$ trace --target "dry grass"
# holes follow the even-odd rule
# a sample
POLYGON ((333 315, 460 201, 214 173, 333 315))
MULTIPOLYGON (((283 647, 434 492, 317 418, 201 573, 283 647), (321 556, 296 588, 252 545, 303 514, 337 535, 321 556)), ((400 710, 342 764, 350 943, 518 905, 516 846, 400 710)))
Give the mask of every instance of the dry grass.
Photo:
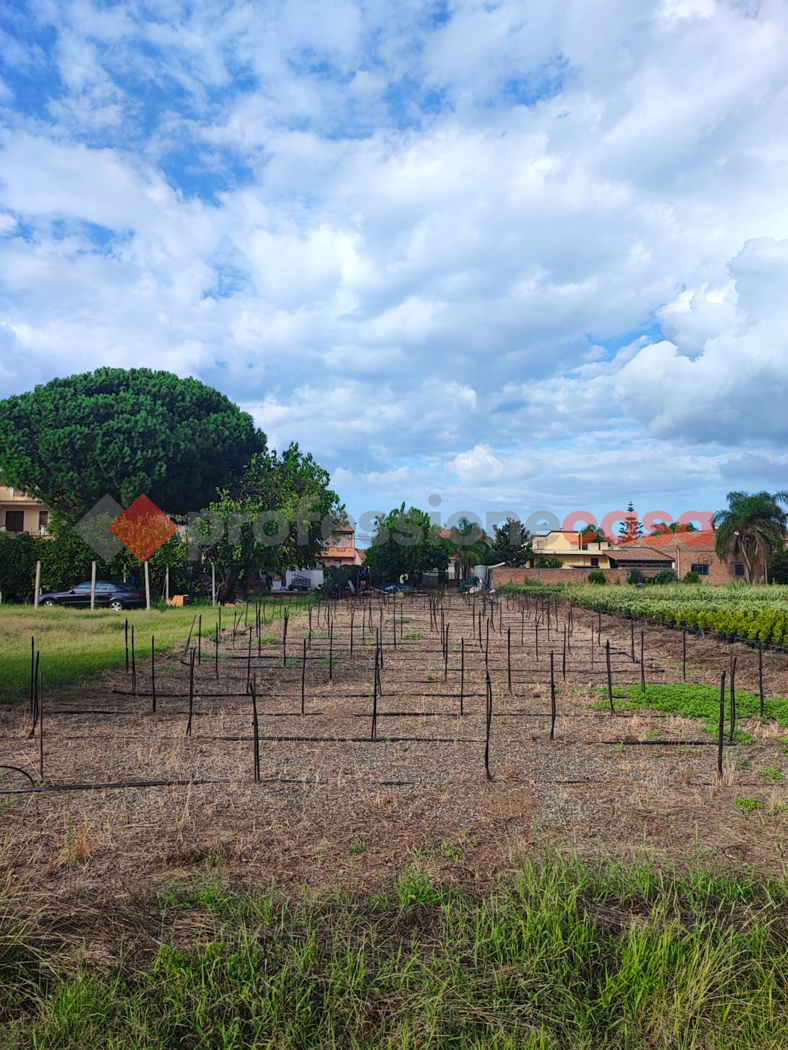
MULTIPOLYGON (((783 864, 780 843, 788 838, 788 815, 776 801, 784 789, 758 777, 758 768, 776 764, 788 772, 788 757, 781 754, 782 737, 750 720, 755 743, 728 748, 722 784, 715 779, 716 751, 696 720, 641 711, 613 716, 596 708, 604 678, 603 650, 589 648, 592 614, 576 611, 566 679, 561 678, 561 633, 540 632, 540 660, 534 656, 532 604, 520 647, 521 609, 515 599, 503 603, 503 635, 496 606, 489 660, 494 690, 490 783, 484 778, 484 658, 472 627, 473 604, 453 598, 442 610, 450 628, 450 669, 445 683, 440 639, 423 598, 371 603, 373 628, 379 626, 382 607, 386 645, 376 744, 370 743, 373 646, 357 605, 353 658, 349 654, 348 611, 338 606, 334 621, 334 677, 329 681, 327 624, 314 624, 306 681, 306 717, 300 713, 300 649, 307 616, 290 620, 287 668, 281 666, 281 622, 263 626, 262 637, 274 634, 278 641, 252 646, 262 735, 313 739, 260 741, 262 784, 252 782, 251 702, 245 693, 247 637, 224 637, 218 682, 209 650, 197 673, 193 736, 186 737, 188 671, 178 646, 157 666, 157 713, 151 714, 149 665, 140 658, 137 697, 122 669, 77 694, 45 696, 45 779, 48 785, 93 784, 93 789, 0 797, 14 803, 0 811, 15 868, 42 873, 48 889, 71 897, 114 891, 132 881, 181 876, 213 856, 232 877, 320 886, 344 883, 373 886, 414 857, 439 881, 488 880, 509 867, 512 843, 527 851, 559 843, 590 857, 602 846, 615 854, 645 841, 668 857, 704 849, 772 872, 783 864), (549 741, 549 648, 556 652, 558 718, 555 741, 549 741), (764 802, 762 821, 743 819, 733 800, 744 794, 764 802), (392 613, 405 605, 405 632, 421 636, 391 645, 392 613), (460 632, 466 637, 465 717, 459 718, 460 632), (117 789, 100 785, 129 781, 168 781, 170 786, 117 789), (506 626, 512 627, 513 693, 507 687, 506 626)), ((26 706, 0 711, 0 763, 19 766, 38 779, 39 739, 30 739, 26 706)), ((680 681, 680 638, 677 631, 647 629, 648 680, 680 681)), ((637 682, 641 670, 628 659, 628 624, 606 616, 602 640, 611 639, 615 683, 637 682)), ((730 648, 710 639, 691 639, 693 676, 704 677, 707 663, 727 666, 730 648)), ((785 662, 770 654, 766 670, 769 695, 786 695, 785 662)), ((739 688, 752 687, 756 655, 739 647, 739 688)), ((0 768, 0 787, 22 787, 23 780, 0 768)))

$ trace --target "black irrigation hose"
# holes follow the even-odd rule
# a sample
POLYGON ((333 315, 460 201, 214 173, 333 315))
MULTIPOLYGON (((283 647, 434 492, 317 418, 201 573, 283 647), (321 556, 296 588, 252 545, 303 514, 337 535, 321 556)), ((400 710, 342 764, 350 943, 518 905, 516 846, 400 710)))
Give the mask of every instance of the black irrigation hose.
MULTIPOLYGON (((5 769, 14 771, 24 776, 29 780, 31 784, 35 785, 35 782, 32 776, 24 770, 18 767, 4 764, 0 764, 0 769, 5 769)), ((0 789, 0 793, 6 793, 5 789, 0 789)))
POLYGON ((86 783, 51 785, 37 785, 30 788, 16 789, 0 789, 0 793, 5 795, 53 792, 92 790, 110 790, 134 788, 159 787, 217 784, 228 784, 232 782, 224 780, 205 780, 184 779, 180 780, 142 781, 125 781, 101 783, 86 783))

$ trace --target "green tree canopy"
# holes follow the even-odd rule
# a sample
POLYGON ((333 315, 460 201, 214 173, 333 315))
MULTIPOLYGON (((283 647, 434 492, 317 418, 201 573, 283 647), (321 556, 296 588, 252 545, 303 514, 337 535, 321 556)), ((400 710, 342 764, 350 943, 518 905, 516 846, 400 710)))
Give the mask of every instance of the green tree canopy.
POLYGON ((344 510, 336 493, 329 488, 330 475, 293 443, 280 456, 276 451, 267 450, 254 456, 248 468, 232 487, 221 491, 200 522, 190 526, 190 542, 199 547, 204 563, 215 563, 220 601, 233 600, 240 582, 250 588, 262 583, 265 575, 314 566, 318 555, 343 519, 344 510))
POLYGON ((364 564, 369 567, 373 584, 378 586, 391 582, 398 582, 400 576, 405 575, 412 579, 415 573, 446 569, 454 549, 453 543, 442 537, 439 527, 430 525, 429 515, 412 506, 407 512, 404 503, 399 507, 375 520, 376 530, 364 564))
POLYGON ((763 491, 758 493, 732 492, 727 494, 728 508, 714 514, 713 523, 716 531, 715 544, 718 556, 724 558, 730 553, 742 559, 745 567, 745 577, 749 583, 755 582, 757 576, 766 573, 766 567, 775 553, 783 549, 785 529, 788 524, 788 514, 779 504, 788 502, 788 492, 783 491, 773 494, 763 491))
POLYGON ((37 497, 73 523, 107 493, 126 507, 143 493, 164 510, 178 514, 203 507, 249 465, 252 455, 265 449, 265 435, 255 427, 253 420, 224 395, 194 379, 183 379, 162 370, 101 368, 97 371, 55 380, 0 402, 0 475, 4 482, 37 497))
POLYGON ((494 565, 503 562, 508 567, 519 567, 527 564, 532 556, 532 542, 528 530, 524 528, 520 522, 510 518, 500 526, 494 526, 494 538, 491 551, 491 560, 494 565))

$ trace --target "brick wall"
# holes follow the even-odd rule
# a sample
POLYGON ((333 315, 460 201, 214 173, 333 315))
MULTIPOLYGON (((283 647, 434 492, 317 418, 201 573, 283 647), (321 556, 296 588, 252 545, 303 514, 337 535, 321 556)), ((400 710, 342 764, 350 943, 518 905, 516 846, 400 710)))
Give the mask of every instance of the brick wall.
POLYGON ((628 569, 538 569, 501 567, 490 570, 492 588, 499 588, 505 585, 522 585, 528 583, 540 583, 546 585, 563 585, 586 583, 589 573, 595 571, 603 573, 608 583, 626 583, 628 569))

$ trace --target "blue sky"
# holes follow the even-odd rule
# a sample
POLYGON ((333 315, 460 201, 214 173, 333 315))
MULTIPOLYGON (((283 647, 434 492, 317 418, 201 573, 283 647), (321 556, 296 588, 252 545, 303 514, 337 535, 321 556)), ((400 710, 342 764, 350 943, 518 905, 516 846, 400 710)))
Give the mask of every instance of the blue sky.
POLYGON ((785 488, 788 483, 788 197, 788 7, 783 0, 650 0, 400 3, 298 0, 265 3, 34 1, 6 4, 0 14, 0 398, 58 376, 105 365, 162 367, 215 385, 249 410, 278 448, 295 439, 331 471, 335 486, 355 515, 441 495, 441 511, 610 511, 634 501, 640 510, 718 509, 730 489, 785 488))

